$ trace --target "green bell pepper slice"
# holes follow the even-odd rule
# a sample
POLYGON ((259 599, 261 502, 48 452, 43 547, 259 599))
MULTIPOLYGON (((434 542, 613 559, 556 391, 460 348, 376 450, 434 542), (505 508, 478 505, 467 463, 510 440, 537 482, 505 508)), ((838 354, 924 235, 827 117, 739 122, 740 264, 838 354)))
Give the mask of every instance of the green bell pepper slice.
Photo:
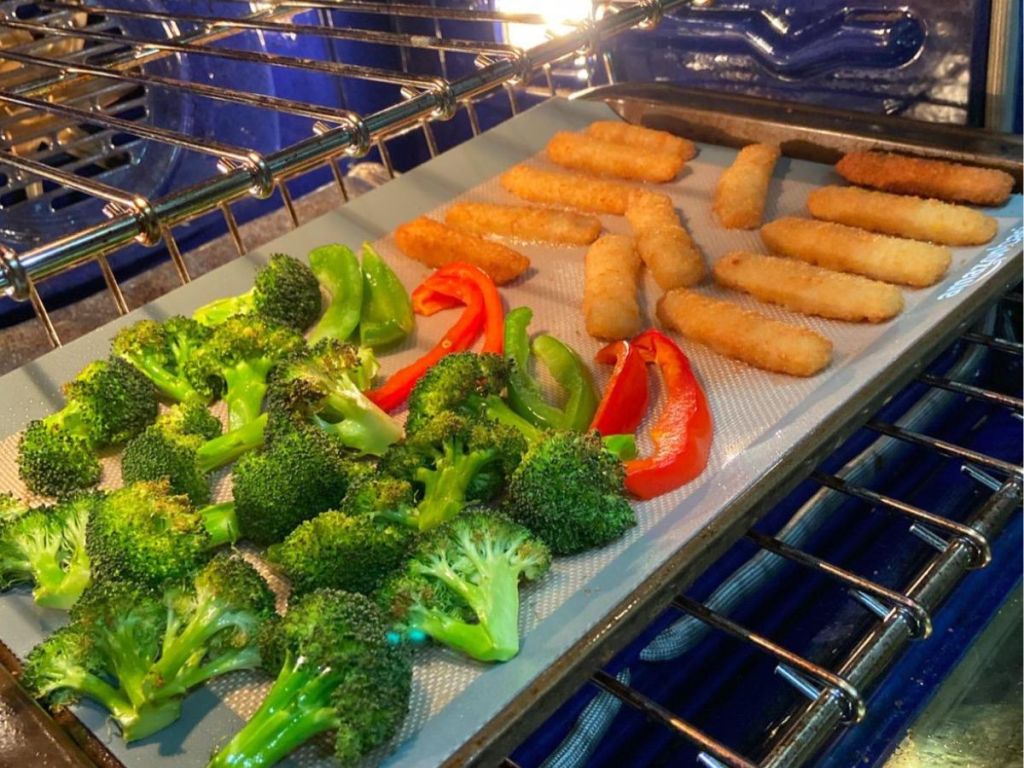
POLYGON ((414 315, 409 294, 395 273, 381 258, 368 242, 363 244, 362 255, 363 290, 362 301, 362 313, 359 327, 360 343, 376 349, 394 344, 405 338, 414 328, 414 315))
POLYGON ((359 324, 362 312, 364 288, 363 274, 355 253, 346 245, 330 244, 314 248, 308 255, 311 268, 320 283, 331 295, 330 303, 308 337, 311 344, 326 338, 332 338, 344 341, 350 337, 359 324))

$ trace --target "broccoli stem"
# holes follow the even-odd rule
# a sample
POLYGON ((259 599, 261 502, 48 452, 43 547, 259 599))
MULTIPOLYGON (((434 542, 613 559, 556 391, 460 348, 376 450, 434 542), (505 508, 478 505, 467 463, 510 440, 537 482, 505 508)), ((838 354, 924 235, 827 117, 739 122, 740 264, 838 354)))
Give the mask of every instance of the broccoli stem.
POLYGON ((538 441, 542 435, 542 431, 512 409, 506 402, 496 395, 489 395, 482 399, 484 411, 491 420, 518 430, 526 441, 530 443, 538 441))
POLYGON ((444 456, 436 462, 436 468, 432 470, 423 468, 417 470, 416 479, 424 484, 424 496, 417 507, 416 518, 421 531, 433 529, 455 516, 465 505, 468 488, 475 475, 495 457, 493 451, 474 451, 458 458, 451 446, 446 446, 444 456))
POLYGON ((211 327, 219 325, 229 318, 252 311, 254 304, 254 289, 250 289, 248 292, 235 296, 221 298, 213 301, 196 310, 193 314, 193 319, 205 326, 211 327))
POLYGON ((33 594, 36 603, 41 606, 61 610, 69 610, 74 604, 91 581, 91 575, 88 558, 76 558, 69 563, 66 571, 62 569, 59 562, 51 555, 47 559, 53 561, 52 566, 47 566, 46 572, 37 571, 35 576, 36 584, 33 594))
POLYGON ((195 389, 182 377, 174 374, 141 355, 132 355, 129 360, 150 380, 163 396, 178 403, 197 396, 195 389))
POLYGON ((201 472, 207 473, 231 463, 246 453, 262 446, 265 440, 265 429, 268 416, 262 413, 259 417, 235 429, 205 442, 196 450, 196 463, 201 472))
POLYGON ((62 686, 75 691, 84 696, 94 700, 104 707, 118 723, 129 720, 135 715, 135 709, 130 701, 111 685, 96 675, 82 669, 73 669, 67 671, 63 677, 62 686))
POLYGON ((267 768, 276 764, 297 748, 315 736, 339 727, 340 722, 332 703, 332 694, 343 676, 341 671, 308 666, 302 657, 294 658, 289 651, 274 684, 261 706, 249 721, 211 761, 208 768, 224 768, 242 766, 246 768, 267 768))
POLYGON ((321 428, 330 433, 334 433, 343 444, 369 454, 379 456, 402 437, 402 430, 398 423, 376 405, 351 382, 336 382, 332 390, 323 401, 323 411, 331 418, 340 418, 334 422, 316 415, 312 418, 321 428))
POLYGON ((254 421, 259 417, 267 386, 266 379, 274 361, 262 359, 257 361, 241 362, 224 372, 226 388, 223 398, 228 407, 229 429, 234 430, 254 421))
POLYGON ((89 413, 77 400, 72 399, 66 402, 63 408, 43 418, 42 421, 46 426, 60 429, 70 434, 82 437, 91 443, 91 431, 89 413))
POLYGON ((213 549, 225 545, 234 543, 239 539, 240 531, 235 509, 235 503, 232 501, 209 505, 199 510, 204 526, 209 534, 210 538, 209 548, 213 549))
POLYGON ((152 703, 147 701, 124 716, 115 718, 121 728, 122 736, 126 742, 136 741, 147 737, 165 728, 181 717, 181 702, 179 698, 152 703))

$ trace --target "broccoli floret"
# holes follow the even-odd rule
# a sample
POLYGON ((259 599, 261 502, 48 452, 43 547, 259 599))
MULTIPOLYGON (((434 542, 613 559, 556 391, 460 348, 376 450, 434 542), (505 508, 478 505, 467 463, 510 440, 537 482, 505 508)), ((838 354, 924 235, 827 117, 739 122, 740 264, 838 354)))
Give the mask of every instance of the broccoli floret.
POLYGON ((98 483, 102 469, 96 454, 99 449, 124 442, 142 431, 157 415, 158 405, 156 392, 147 378, 119 357, 90 363, 75 379, 64 386, 66 404, 60 411, 30 423, 20 437, 18 461, 20 475, 30 490, 40 495, 63 496, 98 483))
POLYGON ((90 582, 90 560, 86 550, 86 528, 90 516, 100 500, 97 494, 84 494, 76 498, 64 501, 53 507, 32 509, 22 505, 21 514, 0 520, 0 590, 18 583, 30 583, 34 585, 33 594, 35 601, 41 606, 64 610, 72 606, 90 582))
POLYGON ((411 687, 411 663, 404 650, 387 642, 385 622, 373 603, 364 596, 333 590, 321 590, 307 594, 291 605, 286 617, 268 621, 260 638, 265 668, 277 677, 264 702, 242 730, 212 760, 210 768, 245 765, 252 768, 272 766, 321 733, 335 731, 335 757, 342 766, 352 765, 358 758, 393 736, 406 714, 411 687))
POLYGON ((209 402, 216 393, 204 382, 192 382, 185 374, 186 363, 209 338, 211 330, 192 319, 176 315, 162 323, 151 320, 143 320, 121 330, 114 339, 112 349, 114 355, 129 362, 148 378, 164 397, 177 402, 193 399, 209 402))
POLYGON ((624 496, 624 470, 620 461, 606 449, 596 432, 583 434, 567 431, 550 433, 541 441, 531 446, 510 478, 503 510, 514 519, 531 529, 548 544, 556 555, 572 554, 604 545, 620 536, 636 523, 635 513, 624 496))
POLYGON ((408 522, 423 530, 434 528, 452 518, 470 501, 487 501, 502 491, 505 479, 515 469, 527 446, 519 432, 503 425, 485 420, 475 421, 450 411, 441 411, 385 456, 382 465, 388 475, 414 483, 423 493, 408 522))
POLYGON ((233 492, 238 520, 243 537, 261 545, 267 545, 281 541, 300 523, 337 506, 347 493, 354 464, 343 455, 341 446, 317 429, 309 428, 286 432, 277 437, 262 450, 245 455, 233 468, 233 492))
POLYGON ((475 414, 479 412, 482 399, 491 396, 500 396, 505 388, 508 380, 508 365, 501 355, 493 354, 478 354, 471 352, 462 352, 445 356, 428 370, 415 385, 408 399, 408 415, 406 427, 409 432, 414 432, 441 412, 456 411, 466 414, 475 414))
POLYGON ((267 376, 276 363, 305 346, 304 340, 296 333, 283 327, 269 325, 254 317, 240 317, 227 320, 216 328, 207 343, 191 357, 185 367, 190 380, 202 386, 209 386, 222 395, 228 407, 229 429, 233 430, 250 423, 259 417, 267 385, 267 376))
POLYGON ((416 504, 416 495, 412 484, 408 481, 388 476, 377 471, 360 480, 353 482, 338 510, 352 516, 377 515, 391 518, 404 519, 411 513, 416 504))
POLYGON ((170 494, 168 484, 164 481, 135 483, 109 493, 90 515, 87 531, 87 547, 92 563, 94 577, 98 579, 123 579, 158 587, 172 579, 182 579, 208 561, 217 547, 234 542, 237 538, 237 526, 232 503, 219 504, 197 510, 190 505, 186 497, 170 494))
POLYGON ((378 366, 371 350, 358 348, 336 340, 326 339, 315 346, 308 354, 291 357, 276 367, 272 375, 268 396, 269 429, 272 435, 292 429, 296 425, 316 427, 345 446, 369 455, 381 455, 403 435, 401 425, 377 406, 361 390, 360 384, 369 385, 378 366))
POLYGON ((551 557, 547 546, 524 527, 492 512, 475 509, 465 511, 451 522, 426 536, 408 562, 405 572, 385 587, 380 594, 380 603, 403 631, 419 630, 441 643, 480 661, 507 661, 518 653, 519 582, 537 580, 549 569, 551 557))
POLYGON ((172 584, 162 593, 122 581, 102 581, 88 589, 71 612, 71 623, 37 646, 28 657, 22 684, 36 696, 63 705, 83 696, 96 700, 110 712, 127 742, 145 738, 170 724, 180 716, 183 696, 192 688, 216 676, 240 669, 252 669, 261 663, 256 641, 261 624, 273 614, 273 595, 253 567, 237 558, 218 557, 187 581, 172 584))
POLYGON ((194 505, 206 504, 210 498, 210 473, 234 461, 242 455, 263 445, 267 418, 265 414, 237 429, 221 435, 221 423, 201 403, 187 402, 173 407, 157 418, 157 422, 127 444, 121 456, 122 478, 126 483, 167 480, 173 493, 187 495, 194 505))
POLYGON ((289 579, 294 592, 303 593, 319 588, 333 588, 367 594, 378 588, 387 576, 399 567, 409 550, 414 534, 407 526, 393 524, 372 515, 353 516, 334 510, 323 513, 299 525, 281 544, 270 547, 267 551, 267 559, 279 567, 289 579))
POLYGON ((285 254, 273 254, 268 263, 257 271, 252 289, 240 295, 218 299, 197 310, 193 315, 193 319, 206 326, 217 326, 232 318, 253 313, 270 323, 291 328, 298 332, 304 331, 319 317, 322 302, 319 284, 315 275, 307 265, 285 254))

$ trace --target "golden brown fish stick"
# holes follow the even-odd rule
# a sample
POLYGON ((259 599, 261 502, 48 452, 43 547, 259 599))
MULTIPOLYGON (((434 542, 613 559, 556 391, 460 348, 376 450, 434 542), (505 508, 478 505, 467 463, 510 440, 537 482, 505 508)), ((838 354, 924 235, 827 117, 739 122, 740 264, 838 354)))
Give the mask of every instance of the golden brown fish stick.
POLYGON ((676 155, 685 163, 696 155, 696 148, 693 142, 667 132, 642 127, 616 120, 596 121, 588 126, 586 133, 600 140, 676 155))
POLYGON ((813 217, 886 234, 949 245, 960 246, 983 244, 992 239, 999 228, 995 219, 971 208, 918 197, 897 195, 851 187, 829 186, 813 190, 806 199, 808 208, 813 217))
POLYGON ((836 171, 851 183, 893 193, 916 195, 949 201, 991 206, 1003 205, 1012 193, 1014 182, 1013 177, 1003 171, 975 167, 932 159, 925 159, 875 151, 860 151, 846 154, 836 165, 836 171))
POLYGON ((624 339, 632 337, 640 330, 641 320, 637 298, 639 258, 631 238, 618 235, 604 235, 591 245, 585 257, 583 310, 587 331, 592 336, 605 339, 624 339))
POLYGON ((569 169, 604 176, 610 176, 630 180, 653 182, 665 182, 673 180, 683 166, 683 161, 676 155, 599 140, 587 135, 568 132, 558 132, 549 142, 546 149, 547 156, 553 162, 569 169))
POLYGON ((861 275, 878 280, 916 287, 926 287, 934 284, 942 278, 951 264, 952 254, 948 247, 877 234, 835 223, 790 217, 785 217, 765 224, 759 231, 763 242, 774 253, 797 259, 829 269, 861 275))
POLYGON ((658 303, 658 316, 663 324, 676 330, 689 340, 704 344, 718 353, 766 370, 805 377, 814 375, 827 367, 831 359, 832 345, 828 339, 809 329, 775 320, 741 307, 729 301, 711 298, 690 290, 676 289, 665 294, 658 303))
POLYGON ((747 293, 759 300, 780 305, 800 313, 853 322, 881 322, 896 316, 903 309, 903 298, 899 289, 890 284, 825 269, 795 260, 734 251, 726 255, 714 265, 713 271, 716 282, 726 287, 747 293))
POLYGON ((753 144, 742 148, 731 166, 721 174, 716 188, 713 209, 723 227, 734 229, 753 229, 761 225, 770 181, 776 164, 781 154, 779 146, 774 144, 753 144))
POLYGON ((531 266, 528 258, 506 246, 449 227, 424 216, 398 226, 394 234, 397 245, 406 256, 432 268, 437 268, 453 262, 464 261, 475 265, 487 272, 496 283, 503 284, 515 279, 531 266))
POLYGON ((532 206, 468 202, 453 204, 445 213, 445 223, 457 229, 479 235, 497 235, 529 240, 571 245, 588 245, 598 237, 601 231, 601 223, 596 217, 570 212, 532 206))
POLYGON ((691 286, 702 280, 706 272, 703 256, 687 231, 681 225, 670 198, 663 194, 644 191, 638 191, 631 194, 626 214, 635 238, 637 251, 662 290, 691 286))
POLYGON ((559 171, 550 171, 518 164, 501 175, 500 182, 504 189, 516 196, 528 201, 572 208, 591 212, 624 215, 629 195, 636 187, 625 183, 606 180, 584 175, 559 171))

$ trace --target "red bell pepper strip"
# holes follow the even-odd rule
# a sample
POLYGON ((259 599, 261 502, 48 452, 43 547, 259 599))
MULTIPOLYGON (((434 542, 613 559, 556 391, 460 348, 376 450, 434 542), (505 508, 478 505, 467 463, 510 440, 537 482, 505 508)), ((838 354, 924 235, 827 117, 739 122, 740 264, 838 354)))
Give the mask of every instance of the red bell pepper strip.
MULTIPOLYGON (((448 354, 467 350, 474 344, 482 330, 485 312, 484 301, 477 290, 466 290, 465 295, 465 308, 456 322, 433 349, 413 363, 398 371, 379 387, 367 393, 368 397, 383 410, 390 412, 405 402, 414 386, 427 370, 448 354)), ((443 307, 438 307, 423 314, 433 314, 443 307)), ((414 291, 414 308, 416 302, 414 291)))
POLYGON ((459 281, 449 278, 441 278, 434 274, 429 277, 414 290, 411 296, 414 313, 426 316, 430 316, 440 311, 466 305, 470 294, 475 292, 475 288, 459 281))
POLYGON ((454 262, 438 269, 435 274, 439 277, 447 277, 460 279, 476 286, 482 294, 486 315, 482 353, 503 354, 504 328, 504 313, 501 296, 494 281, 485 271, 474 265, 463 262, 454 262))
POLYGON ((595 357, 595 362, 615 365, 590 427, 604 436, 635 433, 647 410, 649 396, 646 363, 639 349, 628 341, 616 341, 599 350, 595 357))
POLYGON ((655 449, 650 457, 625 462, 627 488, 636 498, 649 499, 675 489, 697 477, 706 467, 712 441, 712 418, 703 392, 692 371, 685 355, 671 339, 656 330, 648 330, 633 339, 633 343, 645 360, 658 366, 662 376, 666 397, 661 413, 651 429, 651 439, 655 449))

